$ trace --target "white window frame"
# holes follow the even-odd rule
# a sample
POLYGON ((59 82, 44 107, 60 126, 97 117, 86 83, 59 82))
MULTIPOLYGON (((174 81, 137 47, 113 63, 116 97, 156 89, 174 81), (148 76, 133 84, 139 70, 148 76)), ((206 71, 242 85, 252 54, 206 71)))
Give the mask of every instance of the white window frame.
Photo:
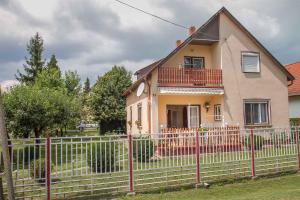
POLYGON ((221 104, 215 104, 214 107, 214 120, 217 121, 221 121, 222 119, 222 117, 221 104))
POLYGON ((142 103, 138 103, 137 106, 137 120, 140 124, 141 127, 142 125, 142 103))
MULTIPOLYGON (((271 105, 270 100, 266 99, 262 99, 264 100, 244 100, 244 106, 243 104, 244 110, 244 122, 246 126, 259 126, 270 125, 271 123, 271 105), (259 104, 259 107, 261 107, 261 104, 267 104, 267 109, 266 118, 267 122, 254 123, 252 118, 251 122, 252 123, 247 123, 246 116, 246 104, 259 104)), ((251 113, 252 115, 254 114, 252 113, 251 113)), ((251 116, 252 117, 253 119, 253 116, 251 116)), ((260 111, 261 113, 261 110, 260 111)), ((261 116, 260 117, 261 119, 261 116)))
POLYGON ((242 71, 245 73, 260 73, 261 68, 260 67, 260 54, 257 52, 242 52, 241 55, 241 63, 242 71), (256 70, 250 70, 245 68, 243 64, 244 62, 244 56, 248 56, 257 57, 258 61, 257 63, 256 70))
POLYGON ((199 114, 200 110, 198 105, 191 105, 187 106, 188 122, 188 128, 199 128, 200 121, 200 117, 199 114), (191 116, 191 109, 196 109, 196 114, 195 116, 191 116), (192 121, 192 117, 196 119, 196 124, 194 124, 196 125, 192 124, 191 119, 192 121))

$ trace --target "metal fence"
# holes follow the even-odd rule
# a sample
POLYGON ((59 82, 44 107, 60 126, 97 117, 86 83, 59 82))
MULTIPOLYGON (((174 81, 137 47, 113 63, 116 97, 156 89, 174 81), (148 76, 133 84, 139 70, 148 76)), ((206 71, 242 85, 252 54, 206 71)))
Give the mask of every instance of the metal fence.
MULTIPOLYGON (((298 128, 279 128, 244 130, 222 130, 196 131, 181 133, 174 133, 154 134, 146 136, 127 135, 92 137, 75 137, 27 139, 10 139, 10 151, 16 197, 20 199, 68 199, 92 196, 110 196, 123 193, 147 191, 162 188, 172 187, 248 177, 253 177, 267 174, 300 169, 299 139, 298 128)), ((2 158, 0 163, 4 164, 2 158)))

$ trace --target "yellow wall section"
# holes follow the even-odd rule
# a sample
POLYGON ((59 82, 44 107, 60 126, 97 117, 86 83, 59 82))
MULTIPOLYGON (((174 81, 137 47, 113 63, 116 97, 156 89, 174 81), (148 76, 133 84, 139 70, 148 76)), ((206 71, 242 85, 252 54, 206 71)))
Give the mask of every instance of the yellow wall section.
POLYGON ((205 68, 209 69, 210 68, 217 68, 219 67, 215 66, 212 65, 216 63, 212 61, 212 51, 211 46, 207 45, 188 45, 182 49, 169 60, 162 66, 167 67, 177 67, 184 66, 184 61, 183 63, 184 56, 204 57, 205 59, 205 68))

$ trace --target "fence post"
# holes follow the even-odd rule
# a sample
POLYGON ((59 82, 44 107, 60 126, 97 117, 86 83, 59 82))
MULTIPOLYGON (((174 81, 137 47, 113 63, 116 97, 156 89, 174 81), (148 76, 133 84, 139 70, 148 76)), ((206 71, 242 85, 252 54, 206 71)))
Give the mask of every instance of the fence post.
POLYGON ((132 148, 132 136, 130 132, 128 134, 128 153, 129 169, 129 193, 126 195, 135 195, 135 192, 133 190, 133 163, 132 159, 133 155, 132 148))
POLYGON ((196 183, 195 187, 197 188, 200 187, 201 178, 200 175, 200 156, 199 141, 199 133, 197 129, 195 136, 196 138, 196 164, 197 166, 196 171, 197 169, 196 174, 196 183))
POLYGON ((255 178, 255 174, 256 176, 255 171, 255 145, 254 138, 253 129, 250 130, 250 134, 251 150, 251 166, 252 178, 255 178))
POLYGON ((298 165, 298 172, 300 172, 300 156, 299 141, 299 131, 297 126, 296 128, 296 145, 297 151, 298 165))
POLYGON ((1 86, 0 89, 0 138, 2 150, 4 165, 4 172, 3 172, 5 176, 7 184, 7 196, 9 200, 14 200, 15 198, 14 188, 12 174, 11 161, 10 154, 8 140, 5 123, 4 112, 2 101, 1 86))
POLYGON ((46 161, 47 159, 46 166, 46 179, 47 195, 47 200, 51 200, 51 138, 48 136, 47 135, 46 142, 46 161))

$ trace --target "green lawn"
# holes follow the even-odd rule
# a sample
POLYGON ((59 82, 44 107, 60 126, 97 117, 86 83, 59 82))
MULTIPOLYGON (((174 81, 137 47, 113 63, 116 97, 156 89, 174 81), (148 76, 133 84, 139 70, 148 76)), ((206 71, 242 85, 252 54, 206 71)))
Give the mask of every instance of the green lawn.
POLYGON ((133 197, 123 197, 119 199, 132 200, 137 200, 141 199, 146 200, 169 199, 184 200, 197 200, 201 199, 210 200, 235 200, 233 199, 242 200, 251 200, 255 199, 262 200, 293 200, 300 199, 300 174, 299 173, 295 174, 283 176, 273 178, 262 178, 255 180, 246 180, 238 183, 223 185, 213 185, 208 189, 188 189, 179 191, 169 192, 162 192, 154 194, 139 194, 133 197))

